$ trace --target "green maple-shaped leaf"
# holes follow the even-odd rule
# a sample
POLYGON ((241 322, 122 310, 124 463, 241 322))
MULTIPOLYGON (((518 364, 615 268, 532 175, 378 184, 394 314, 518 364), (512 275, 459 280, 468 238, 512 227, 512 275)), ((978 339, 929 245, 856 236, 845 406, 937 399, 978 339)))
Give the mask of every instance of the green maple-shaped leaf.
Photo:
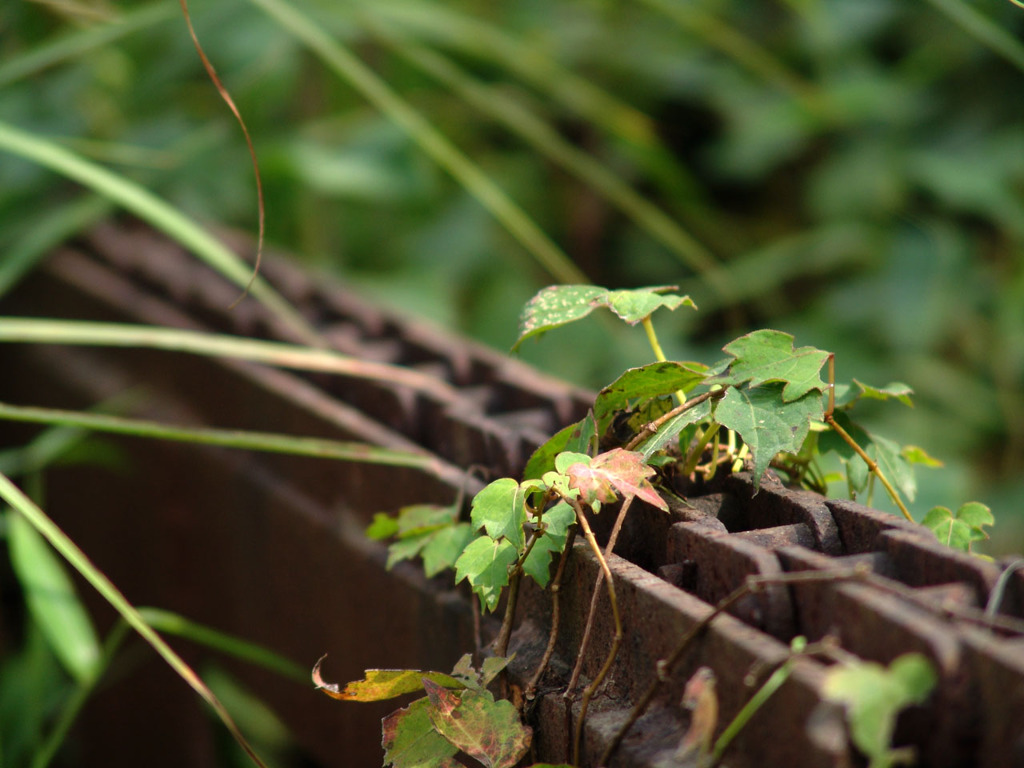
POLYGON ((594 458, 587 464, 580 462, 568 467, 569 485, 580 490, 581 496, 588 501, 596 500, 606 504, 616 500, 616 492, 624 497, 638 497, 655 507, 667 512, 667 505, 648 480, 656 472, 645 463, 642 453, 616 448, 594 458))
POLYGON ((850 665, 838 665, 825 674, 824 693, 827 698, 843 703, 847 710, 847 717, 853 742, 871 761, 871 766, 885 766, 893 764, 891 744, 897 716, 907 706, 923 702, 935 685, 936 675, 929 661, 919 654, 907 654, 894 660, 888 669, 874 662, 863 662, 850 665))
POLYGON ((546 587, 550 579, 550 563, 552 554, 561 553, 565 546, 569 528, 575 521, 575 511, 564 501, 555 505, 543 514, 544 532, 534 545, 523 563, 523 570, 542 587, 546 587))
POLYGON ((802 398, 786 402, 783 398, 784 383, 770 383, 751 389, 730 388, 715 409, 715 419, 725 427, 738 433, 751 451, 754 461, 754 481, 756 487, 772 459, 780 452, 795 452, 799 450, 809 430, 810 422, 820 420, 823 414, 821 398, 816 392, 809 392, 802 398))
POLYGON ((498 541, 486 536, 480 536, 469 544, 455 563, 456 571, 456 584, 466 578, 487 609, 492 612, 497 607, 503 587, 509 583, 509 568, 518 558, 517 548, 505 539, 498 541))
POLYGON ((384 766, 392 765, 396 768, 457 768, 462 765, 454 759, 459 749, 437 732, 430 718, 431 702, 425 697, 412 702, 408 707, 393 712, 382 720, 382 746, 385 752, 384 766))
POLYGON ((607 307, 624 320, 632 324, 638 323, 660 307, 675 309, 684 304, 696 308, 690 298, 665 294, 676 286, 658 286, 629 290, 611 291, 601 287, 586 285, 560 285, 543 288, 526 305, 520 319, 520 334, 513 348, 518 348, 526 339, 587 316, 596 308, 607 307))
POLYGON ((364 679, 348 683, 343 689, 337 684, 325 682, 319 673, 324 656, 316 664, 312 672, 312 679, 317 688, 332 698, 342 700, 368 702, 386 700, 423 689, 422 680, 428 679, 441 686, 451 688, 463 688, 464 683, 449 675, 438 672, 426 672, 419 670, 372 669, 366 670, 364 679))
POLYGON ((594 413, 599 425, 604 425, 607 417, 615 412, 626 410, 635 402, 673 394, 679 391, 688 392, 704 381, 706 367, 698 363, 682 363, 665 361, 627 370, 615 381, 601 390, 595 402, 594 413))
POLYGON ((767 382, 784 382, 783 400, 787 402, 798 400, 813 390, 824 391, 826 384, 820 379, 820 371, 830 353, 810 347, 793 348, 793 335, 773 330, 759 330, 740 337, 724 347, 724 351, 735 358, 725 373, 715 378, 715 383, 739 385, 749 381, 751 388, 767 382))
POLYGON ((424 683, 431 706, 430 718, 437 732, 459 749, 488 768, 513 768, 528 750, 532 735, 531 729, 521 723, 518 712, 513 704, 506 700, 495 701, 490 692, 479 690, 466 690, 458 695, 425 679, 424 683))
POLYGON ((923 518, 922 525, 933 531, 939 540, 951 547, 963 551, 970 551, 971 543, 989 538, 984 528, 994 525, 995 520, 989 507, 978 502, 968 502, 960 507, 955 514, 946 507, 934 507, 923 518))
POLYGON ((484 487, 473 499, 471 514, 472 523, 477 529, 483 528, 492 539, 506 538, 520 551, 524 545, 524 537, 523 528, 527 515, 525 507, 525 490, 518 482, 511 478, 501 478, 484 487))

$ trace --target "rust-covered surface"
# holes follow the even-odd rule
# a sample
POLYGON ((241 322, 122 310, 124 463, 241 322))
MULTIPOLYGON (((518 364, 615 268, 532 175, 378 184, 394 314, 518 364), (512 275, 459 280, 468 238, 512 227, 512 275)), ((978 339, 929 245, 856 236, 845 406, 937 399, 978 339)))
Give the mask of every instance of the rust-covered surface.
MULTIPOLYGON (((358 678, 366 667, 447 668, 476 642, 470 601, 444 577, 428 581, 409 563, 385 572, 385 549, 361 534, 374 512, 425 501, 448 503, 479 488, 482 478, 518 473, 538 442, 587 411, 589 395, 488 349, 389 314, 328 282, 271 259, 264 273, 340 351, 426 373, 434 383, 416 388, 389 382, 301 374, 164 352, 0 345, 0 399, 26 404, 84 408, 127 388, 145 391, 146 415, 182 422, 359 440, 434 456, 433 472, 122 440, 130 472, 83 467, 55 471, 48 477, 46 507, 135 603, 165 608, 262 643, 307 666, 327 651, 324 675, 338 681, 358 678)), ((682 658, 610 764, 617 766, 669 766, 689 718, 679 702, 686 679, 702 664, 714 669, 725 723, 749 697, 751 671, 759 682, 785 658, 792 637, 835 638, 847 654, 886 663, 905 652, 922 652, 936 665, 941 679, 932 699, 901 717, 897 739, 920 748, 921 764, 932 766, 1024 766, 1024 570, 1009 577, 993 618, 985 615, 1004 566, 943 548, 925 531, 885 513, 764 482, 756 495, 747 473, 678 489, 687 499, 668 514, 634 503, 611 564, 627 630, 610 678, 593 703, 584 742, 584 763, 592 765, 680 638, 748 577, 862 567, 869 575, 767 586, 720 615, 682 658)), ((252 300, 228 312, 237 291, 157 235, 133 224, 106 223, 78 243, 59 249, 40 271, 0 304, 2 314, 155 323, 270 339, 291 340, 252 300)), ((214 766, 221 734, 181 683, 145 652, 136 651, 132 674, 115 679, 87 706, 71 747, 82 764, 214 766)), ((826 662, 806 658, 725 755, 729 766, 856 766, 859 759, 847 742, 841 711, 820 698, 826 662)), ((337 703, 311 689, 177 642, 197 665, 220 663, 266 700, 298 737, 293 765, 379 765, 379 718, 393 707, 337 703)), ((532 710, 538 761, 563 762, 579 700, 567 703, 560 693, 576 655, 597 572, 594 556, 578 543, 562 591, 563 627, 555 660, 532 710)), ((549 596, 528 589, 514 643, 520 655, 512 668, 521 682, 544 646, 550 613, 549 596)), ((598 618, 583 678, 596 674, 612 632, 606 610, 598 618)), ((2 427, 4 444, 23 439, 27 430, 2 427)), ((111 612, 89 598, 107 627, 111 612)))

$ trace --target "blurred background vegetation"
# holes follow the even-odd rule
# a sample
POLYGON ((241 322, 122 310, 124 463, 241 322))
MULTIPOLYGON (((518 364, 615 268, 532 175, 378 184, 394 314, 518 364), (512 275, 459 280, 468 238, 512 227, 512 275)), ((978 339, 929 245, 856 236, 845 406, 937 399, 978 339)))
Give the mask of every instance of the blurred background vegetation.
MULTIPOLYGON (((866 421, 884 436, 923 446, 947 467, 922 471, 915 513, 976 498, 991 505, 998 519, 992 551, 1024 550, 1024 49, 1024 10, 1008 0, 782 0, 752 3, 735 0, 314 0, 194 0, 190 10, 199 37, 247 121, 261 162, 270 242, 385 302, 508 350, 522 304, 544 284, 584 278, 613 288, 678 283, 701 307, 655 318, 668 356, 713 362, 729 339, 758 327, 794 332, 797 342, 837 352, 837 377, 882 385, 898 379, 914 387, 916 408, 884 403, 866 421)), ((0 121, 52 139, 145 185, 206 224, 256 230, 255 186, 245 142, 198 60, 177 2, 17 1, 0 4, 0 121)), ((0 263, 28 240, 65 237, 108 211, 87 192, 47 170, 0 155, 0 263)), ((649 361, 643 332, 596 323, 559 331, 523 351, 524 358, 587 387, 600 387, 625 366, 649 361)))

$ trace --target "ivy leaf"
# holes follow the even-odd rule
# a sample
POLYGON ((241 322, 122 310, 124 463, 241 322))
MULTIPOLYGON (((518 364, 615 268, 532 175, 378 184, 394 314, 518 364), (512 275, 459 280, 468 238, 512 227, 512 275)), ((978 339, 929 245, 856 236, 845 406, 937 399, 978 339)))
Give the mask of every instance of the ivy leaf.
POLYGON ((634 325, 653 314, 657 309, 664 307, 670 310, 674 310, 683 305, 696 309, 695 303, 687 296, 679 296, 674 294, 662 295, 669 291, 677 290, 678 286, 657 286, 628 290, 610 291, 600 305, 609 307, 614 313, 629 324, 634 325))
POLYGON ((724 426, 737 432, 750 449, 754 460, 754 482, 756 487, 772 459, 780 452, 795 452, 799 450, 809 430, 810 422, 820 420, 823 414, 821 398, 817 393, 809 392, 802 398, 788 402, 783 399, 783 383, 771 383, 751 389, 730 388, 715 409, 715 418, 724 426))
POLYGON ((430 540, 423 548, 421 553, 425 575, 429 578, 447 569, 454 567, 455 562, 475 536, 475 532, 469 523, 459 523, 458 524, 438 531, 430 535, 430 540))
POLYGON ((469 544, 455 563, 456 571, 456 584, 466 578, 489 612, 494 611, 499 603, 502 589, 509 582, 509 568, 518 558, 517 549, 507 540, 496 541, 488 536, 480 536, 469 544))
POLYGON ((838 665, 826 673, 823 691, 826 698, 845 704, 851 736, 855 745, 869 758, 871 766, 887 766, 895 763, 891 742, 898 714, 904 707, 924 702, 936 682, 936 675, 929 661, 920 654, 906 654, 895 659, 888 668, 873 662, 862 662, 849 665, 838 665))
POLYGON ((647 466, 641 453, 620 448, 616 448, 594 458, 588 465, 581 463, 574 464, 566 470, 570 487, 578 488, 582 496, 589 501, 596 500, 606 503, 615 502, 616 496, 612 489, 625 497, 638 497, 655 507, 667 512, 668 506, 647 479, 656 473, 651 467, 647 466))
POLYGON ((676 440, 686 427, 700 422, 710 417, 712 403, 709 399, 673 417, 663 424, 653 436, 643 444, 642 454, 645 460, 649 461, 652 455, 676 440))
POLYGON ((602 389, 595 402, 594 413, 601 431, 608 425, 604 424, 612 413, 628 409, 632 403, 672 394, 678 391, 688 392, 704 381, 706 367, 698 363, 682 363, 666 361, 627 370, 611 384, 602 389))
MULTIPOLYGON (((454 505, 443 506, 426 504, 417 504, 402 508, 395 519, 378 512, 366 534, 372 538, 386 538, 388 533, 398 539, 389 546, 386 567, 389 570, 400 561, 411 559, 431 548, 432 557, 443 551, 444 543, 452 538, 465 538, 463 524, 458 523, 459 509, 454 505), (440 536, 441 543, 435 544, 440 536), (452 533, 453 528, 459 532, 452 533)), ((448 566, 442 564, 435 573, 448 566)))
POLYGON ((820 377, 820 371, 830 353, 810 347, 793 348, 793 335, 773 330, 759 330, 740 337, 724 347, 724 351, 735 358, 725 373, 715 379, 715 383, 739 385, 749 381, 751 389, 767 382, 783 382, 782 401, 787 402, 798 400, 813 390, 823 392, 826 386, 820 377))
POLYGON ((968 502, 960 507, 955 514, 945 507, 938 506, 931 509, 922 520, 922 524, 933 532, 939 540, 951 547, 969 553, 972 542, 990 538, 983 528, 994 525, 995 520, 988 506, 977 502, 968 502))
POLYGON ((872 444, 867 452, 877 463, 880 469, 895 487, 911 502, 915 499, 917 490, 916 479, 913 468, 904 456, 899 445, 893 441, 877 435, 871 435, 872 444))
POLYGON ((524 545, 523 525, 526 521, 525 493, 518 482, 511 478, 501 478, 484 487, 473 499, 471 514, 471 520, 476 529, 483 528, 492 539, 506 538, 517 550, 521 550, 524 545))
POLYGON ((554 459, 557 454, 564 451, 583 453, 588 453, 591 447, 596 441, 597 429, 595 420, 592 410, 584 419, 561 430, 536 449, 527 464, 523 474, 524 479, 534 479, 541 478, 547 472, 554 468, 554 459))
POLYGON ((550 564, 552 555, 561 553, 565 547, 569 528, 575 521, 575 511, 563 500, 544 513, 542 520, 545 526, 544 532, 535 544, 523 563, 523 570, 542 587, 546 587, 550 579, 550 564))
POLYGON ((914 393, 911 387, 901 382, 893 382, 881 388, 871 386, 854 379, 854 383, 860 390, 857 399, 865 398, 870 399, 887 400, 893 397, 909 407, 913 407, 913 403, 910 396, 914 393))
POLYGON ((425 679, 424 683, 431 706, 429 712, 431 721, 438 732, 453 745, 488 768, 513 768, 528 750, 532 737, 532 730, 521 723, 515 706, 508 700, 495 701, 488 691, 467 690, 458 695, 425 679))
POLYGON ((316 687, 332 698, 342 700, 366 702, 387 700, 407 693, 423 690, 423 680, 431 680, 434 684, 449 688, 465 688, 464 683, 445 673, 410 670, 372 669, 365 671, 364 680, 349 682, 342 690, 337 684, 325 682, 320 674, 320 668, 325 656, 317 662, 312 671, 312 679, 316 687))
POLYGON ((586 285, 560 285, 543 288, 526 305, 520 319, 520 334, 513 348, 513 352, 528 338, 585 317, 598 307, 607 307, 628 323, 636 324, 660 307, 675 309, 684 304, 697 308, 688 297, 661 294, 673 290, 676 286, 660 286, 629 290, 611 291, 601 287, 586 285))
POLYGON ((392 765, 396 768, 461 768, 461 764, 454 759, 459 749, 437 732, 430 718, 431 702, 425 697, 412 702, 408 707, 392 712, 382 720, 382 746, 385 752, 384 766, 392 765))

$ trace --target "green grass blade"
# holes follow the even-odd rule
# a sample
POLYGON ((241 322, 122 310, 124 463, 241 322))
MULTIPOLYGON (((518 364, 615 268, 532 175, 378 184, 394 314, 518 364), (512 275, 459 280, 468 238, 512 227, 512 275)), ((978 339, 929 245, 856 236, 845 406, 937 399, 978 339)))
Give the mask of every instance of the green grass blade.
POLYGON ((0 64, 0 89, 64 61, 103 47, 121 38, 171 19, 180 14, 180 10, 174 4, 158 2, 123 13, 112 22, 80 29, 61 35, 52 41, 32 47, 25 52, 10 58, 0 64))
MULTIPOLYGON (((177 241, 211 266, 242 287, 250 283, 251 269, 225 246, 177 210, 145 188, 75 154, 53 142, 35 136, 0 120, 0 149, 49 168, 88 187, 145 220, 177 241)), ((251 294, 266 306, 306 343, 319 344, 321 339, 296 310, 263 280, 257 277, 250 289, 251 294)))
MULTIPOLYGON (((224 653, 237 659, 259 666, 299 683, 309 683, 309 670, 262 646, 192 621, 175 613, 150 607, 139 607, 138 612, 153 629, 168 635, 175 635, 224 653)), ((117 622, 104 641, 98 675, 89 680, 81 681, 63 707, 59 717, 42 745, 35 753, 31 768, 46 768, 57 753, 71 727, 105 671, 109 668, 131 628, 123 619, 117 622)))
POLYGON ((314 53, 334 72, 358 91, 377 108, 405 130, 426 153, 447 171, 508 230, 550 275, 563 283, 585 283, 590 281, 558 246, 542 231, 532 219, 473 162, 432 125, 413 107, 359 59, 326 33, 323 28, 293 6, 279 0, 251 0, 314 53))
POLYGON ((81 549, 35 504, 4 475, 0 475, 0 497, 25 518, 99 593, 135 631, 139 633, 189 686, 193 688, 211 707, 249 757, 260 767, 265 765, 238 729, 228 712, 198 676, 146 621, 109 579, 92 563, 81 549))
POLYGON ((4 295, 52 249, 86 227, 99 220, 111 210, 111 204, 102 197, 89 196, 49 211, 36 221, 24 236, 5 250, 3 258, 0 262, 0 296, 4 295))
POLYGON ((958 25, 962 30, 1011 63, 1024 72, 1024 45, 1010 33, 972 6, 961 0, 928 0, 934 6, 958 25))
POLYGON ((443 397, 451 393, 451 389, 442 381, 407 368, 362 360, 331 351, 290 344, 156 326, 24 318, 0 318, 0 342, 149 348, 223 358, 235 358, 287 368, 330 373, 354 377, 382 380, 420 390, 433 392, 443 397))
POLYGON ((693 271, 712 283, 718 292, 728 295, 728 284, 713 284, 717 262, 711 252, 656 206, 647 201, 612 171, 564 139, 549 125, 498 90, 486 87, 439 53, 398 37, 374 25, 379 36, 387 42, 401 55, 442 82, 477 109, 497 120, 529 143, 536 149, 588 184, 664 246, 693 271))
POLYGON ((165 634, 177 636, 221 652, 236 659, 256 665, 299 683, 307 684, 311 678, 309 668, 301 666, 263 646, 193 621, 176 613, 152 607, 139 607, 139 612, 153 628, 165 634))
POLYGON ((376 16, 398 24, 418 38, 428 40, 497 65, 504 71, 512 73, 541 92, 549 94, 554 101, 624 142, 648 149, 659 144, 655 122, 646 114, 563 66, 537 47, 525 44, 487 20, 462 13, 457 7, 419 0, 390 0, 386 4, 370 0, 359 0, 359 4, 376 16))
POLYGON ((89 682, 97 676, 101 657, 100 644, 90 617, 80 601, 73 584, 62 564, 42 537, 21 515, 9 513, 7 530, 11 563, 22 589, 30 614, 65 670, 80 684, 89 682))
POLYGON ((440 462, 430 455, 382 448, 367 444, 251 431, 204 428, 187 428, 144 420, 65 410, 17 406, 0 403, 0 420, 65 426, 144 438, 271 452, 310 457, 415 468, 441 475, 443 470, 440 462))
POLYGON ((663 0, 639 0, 645 5, 670 19, 682 28, 698 36, 707 44, 721 51, 747 70, 779 90, 790 95, 810 114, 827 119, 830 115, 830 109, 822 93, 770 52, 733 26, 723 21, 695 3, 678 4, 663 0))
POLYGON ((56 755, 84 705, 95 689, 104 672, 108 669, 118 649, 130 630, 129 626, 122 620, 117 622, 104 642, 96 676, 91 679, 80 681, 61 709, 60 713, 46 737, 33 755, 31 768, 46 768, 56 755))

